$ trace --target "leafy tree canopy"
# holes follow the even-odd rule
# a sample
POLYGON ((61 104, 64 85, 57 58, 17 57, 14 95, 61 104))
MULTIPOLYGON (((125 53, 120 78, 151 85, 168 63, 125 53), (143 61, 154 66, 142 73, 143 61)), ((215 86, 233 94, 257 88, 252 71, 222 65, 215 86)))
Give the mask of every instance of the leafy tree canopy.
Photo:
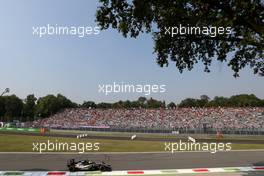
POLYGON ((184 69, 191 70, 199 61, 204 64, 206 72, 210 72, 210 66, 213 60, 217 60, 222 62, 226 61, 230 67, 234 72, 235 77, 239 76, 239 71, 245 67, 250 66, 254 73, 264 76, 264 18, 264 8, 263 1, 259 0, 99 0, 101 4, 97 11, 96 15, 97 23, 103 30, 111 27, 119 31, 125 37, 129 36, 134 38, 138 37, 141 33, 152 33, 155 45, 153 50, 157 55, 156 61, 161 67, 168 66, 170 59, 182 73, 184 69), (171 27, 179 27, 180 25, 198 27, 206 26, 225 27, 232 27, 230 33, 213 37, 206 35, 175 35, 174 37, 166 34, 166 28, 171 27))

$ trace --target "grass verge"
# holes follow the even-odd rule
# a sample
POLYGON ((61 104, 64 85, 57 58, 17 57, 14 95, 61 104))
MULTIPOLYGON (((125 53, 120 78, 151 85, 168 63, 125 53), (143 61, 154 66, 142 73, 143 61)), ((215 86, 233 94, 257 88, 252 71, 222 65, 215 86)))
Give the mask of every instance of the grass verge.
MULTIPOLYGON (((33 143, 47 143, 48 140, 53 143, 58 142, 71 144, 69 143, 100 143, 100 148, 99 152, 164 152, 164 142, 154 141, 121 140, 91 139, 81 138, 83 139, 71 138, 54 137, 40 136, 28 136, 24 135, 6 134, 0 134, 0 152, 33 152, 33 143)), ((264 149, 264 144, 232 144, 232 150, 264 149)), ((66 152, 66 150, 61 150, 61 152, 66 152)))

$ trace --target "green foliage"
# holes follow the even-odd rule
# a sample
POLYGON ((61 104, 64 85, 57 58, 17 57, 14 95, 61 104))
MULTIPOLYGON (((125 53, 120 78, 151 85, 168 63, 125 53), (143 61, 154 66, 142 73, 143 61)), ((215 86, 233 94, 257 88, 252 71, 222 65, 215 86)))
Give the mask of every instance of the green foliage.
POLYGON ((59 110, 59 106, 57 98, 53 95, 47 95, 47 96, 40 98, 39 99, 37 102, 36 110, 36 114, 37 114, 42 117, 46 117, 55 113, 59 110))
POLYGON ((96 108, 97 107, 95 103, 96 102, 90 101, 85 101, 81 106, 81 107, 86 108, 96 108))
POLYGON ((26 116, 27 121, 31 121, 34 120, 35 111, 36 109, 35 110, 36 106, 36 102, 37 98, 33 95, 35 94, 30 94, 32 95, 28 95, 24 102, 23 109, 23 114, 22 114, 25 118, 26 116))
POLYGON ((101 102, 103 103, 98 103, 97 106, 97 108, 103 108, 101 109, 106 108, 111 108, 112 106, 112 104, 111 103, 107 103, 101 102))
POLYGON ((152 98, 151 98, 147 100, 147 108, 165 108, 165 102, 159 101, 152 98))
POLYGON ((216 96, 213 100, 209 101, 209 98, 208 100, 202 99, 202 97, 201 95, 201 99, 196 99, 188 98, 183 100, 179 105, 179 107, 222 107, 264 107, 264 103, 263 102, 264 100, 262 100, 258 98, 253 94, 247 95, 249 94, 241 94, 239 95, 232 96, 229 98, 216 96))
POLYGON ((169 108, 175 108, 176 106, 177 105, 173 102, 171 102, 166 106, 169 108))
POLYGON ((16 95, 13 95, 9 96, 4 96, 0 97, 0 116, 2 121, 12 121, 18 119, 21 115, 21 114, 23 107, 23 103, 21 99, 19 99, 16 95))
POLYGON ((249 95, 245 94, 240 94, 242 95, 238 95, 230 97, 229 102, 229 106, 237 106, 241 107, 256 106, 260 106, 261 104, 260 98, 259 100, 254 94, 249 95))
POLYGON ((16 96, 15 95, 7 96, 0 96, 0 121, 12 122, 14 120, 28 121, 32 121, 36 118, 34 117, 38 117, 40 118, 49 116, 65 108, 73 108, 77 107, 77 104, 68 99, 64 96, 60 94, 56 96, 52 95, 48 95, 44 97, 42 97, 37 100, 37 98, 32 94, 27 96, 24 102, 16 96))
POLYGON ((72 102, 72 101, 68 99, 64 96, 60 94, 58 94, 56 98, 57 98, 57 102, 59 107, 59 109, 69 108, 73 108, 78 106, 77 104, 72 102))
POLYGON ((215 106, 215 107, 219 106, 223 106, 224 107, 229 105, 229 99, 225 97, 220 97, 216 96, 210 103, 209 101, 209 106, 215 106))
POLYGON ((264 76, 264 24, 263 26, 264 8, 263 1, 259 0, 234 0, 230 1, 222 0, 217 1, 211 0, 124 0, 99 0, 101 4, 97 11, 96 16, 98 25, 104 30, 110 28, 116 29, 125 37, 129 36, 134 38, 138 37, 141 33, 152 33, 155 45, 153 50, 157 55, 156 61, 161 67, 169 65, 169 59, 174 62, 179 71, 190 70, 199 62, 203 63, 205 67, 204 71, 209 72, 209 68, 213 60, 217 60, 221 62, 226 61, 237 77, 240 70, 247 66, 251 67, 254 73, 264 76), (172 37, 165 32, 167 27, 178 27, 181 25, 185 26, 198 27, 210 26, 219 27, 231 27, 233 32, 213 37, 205 35, 179 35, 172 37))
POLYGON ((187 98, 183 100, 182 100, 180 104, 179 103, 179 107, 198 107, 198 100, 196 99, 191 98, 187 98))
POLYGON ((139 103, 141 107, 145 107, 145 106, 147 102, 147 98, 145 97, 139 97, 138 99, 138 103, 139 103))
POLYGON ((2 118, 1 117, 3 117, 5 113, 5 98, 1 96, 0 95, 0 121, 2 118))
POLYGON ((137 101, 132 101, 131 104, 132 109, 133 108, 137 108, 141 107, 141 104, 137 101))
POLYGON ((48 95, 44 97, 38 99, 36 107, 36 112, 37 116, 44 117, 50 116, 50 115, 54 114, 60 110, 66 108, 73 108, 78 106, 74 103, 73 103, 68 99, 62 95, 60 94, 58 94, 57 97, 53 95, 48 95))

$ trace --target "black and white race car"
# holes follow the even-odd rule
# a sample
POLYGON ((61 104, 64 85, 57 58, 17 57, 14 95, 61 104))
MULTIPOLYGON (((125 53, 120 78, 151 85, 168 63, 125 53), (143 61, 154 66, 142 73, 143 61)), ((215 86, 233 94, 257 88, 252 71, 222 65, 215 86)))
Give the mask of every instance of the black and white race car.
POLYGON ((85 160, 77 161, 77 163, 74 159, 70 159, 69 161, 68 159, 67 166, 70 172, 79 171, 101 171, 103 172, 108 171, 112 171, 112 169, 111 165, 105 164, 107 163, 101 162, 97 163, 89 160, 85 160))

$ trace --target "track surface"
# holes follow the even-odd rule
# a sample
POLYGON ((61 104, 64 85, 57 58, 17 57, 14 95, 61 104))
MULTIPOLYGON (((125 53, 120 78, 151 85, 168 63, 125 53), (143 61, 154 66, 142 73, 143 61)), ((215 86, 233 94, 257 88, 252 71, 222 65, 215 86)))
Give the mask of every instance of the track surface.
POLYGON ((111 164, 114 170, 118 170, 159 169, 179 169, 188 168, 221 167, 244 166, 250 166, 254 164, 264 165, 264 151, 231 151, 229 152, 220 152, 213 154, 205 152, 180 152, 172 154, 170 153, 137 153, 103 154, 40 154, 12 153, 0 153, 0 170, 4 171, 7 170, 15 170, 32 171, 36 170, 40 171, 53 170, 67 170, 66 165, 66 161, 71 158, 80 159, 89 159, 95 161, 104 161, 107 163, 111 164))

